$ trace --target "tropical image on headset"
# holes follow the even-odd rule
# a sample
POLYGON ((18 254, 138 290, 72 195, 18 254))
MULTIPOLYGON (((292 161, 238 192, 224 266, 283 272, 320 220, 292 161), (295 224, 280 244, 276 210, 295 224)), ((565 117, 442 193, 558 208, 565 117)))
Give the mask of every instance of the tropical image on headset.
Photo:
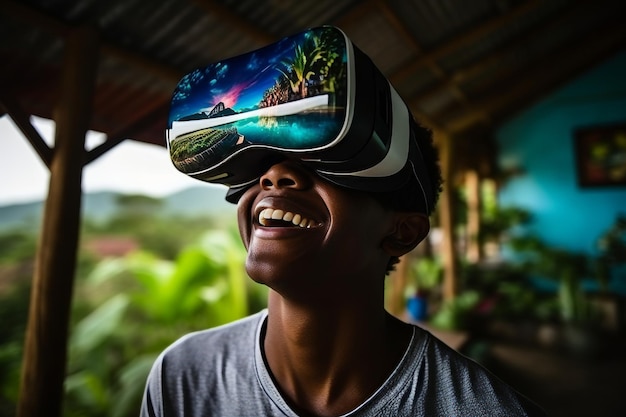
POLYGON ((358 49, 339 28, 324 26, 299 33, 257 50, 218 62, 193 71, 183 77, 173 93, 166 137, 171 159, 177 170, 197 179, 228 186, 227 200, 234 203, 271 165, 284 158, 296 159, 327 180, 344 187, 374 192, 398 189, 413 177, 424 191, 423 182, 428 180, 421 159, 421 152, 415 138, 415 123, 405 103, 367 55, 358 49))
POLYGON ((331 26, 307 31, 251 53, 243 55, 196 70, 187 75, 179 82, 172 99, 169 122, 168 139, 172 160, 178 169, 186 173, 193 173, 219 162, 239 149, 252 145, 294 150, 308 150, 327 146, 338 137, 345 124, 347 83, 347 56, 346 43, 342 34, 331 26))

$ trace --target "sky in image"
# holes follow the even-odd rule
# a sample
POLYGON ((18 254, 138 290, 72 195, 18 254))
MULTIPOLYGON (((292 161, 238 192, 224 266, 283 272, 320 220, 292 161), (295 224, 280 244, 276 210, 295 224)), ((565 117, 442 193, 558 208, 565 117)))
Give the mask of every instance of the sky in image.
MULTIPOLYGON (((142 194, 158 198, 189 187, 201 185, 201 183, 180 173, 174 168, 164 147, 141 143, 131 140, 126 140, 83 168, 82 186, 84 192, 114 191, 126 194, 142 194)), ((0 117, 0 141, 1 145, 0 158, 0 206, 44 200, 47 195, 49 176, 48 170, 30 144, 24 137, 8 115, 0 117)), ((50 146, 53 142, 54 130, 54 121, 33 117, 31 122, 50 146)), ((105 137, 102 133, 88 132, 85 148, 90 149, 105 141, 105 137)))

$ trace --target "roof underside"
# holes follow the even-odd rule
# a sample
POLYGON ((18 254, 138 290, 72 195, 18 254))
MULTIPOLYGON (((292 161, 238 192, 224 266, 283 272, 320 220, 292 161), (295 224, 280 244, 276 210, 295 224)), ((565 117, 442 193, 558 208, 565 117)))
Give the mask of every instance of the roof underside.
POLYGON ((53 111, 59 99, 59 80, 66 40, 76 27, 87 25, 97 28, 101 45, 93 113, 89 128, 108 134, 110 142, 128 138, 162 145, 169 99, 174 86, 182 75, 197 67, 254 49, 308 27, 331 24, 341 27, 358 47, 369 55, 406 101, 417 118, 430 127, 461 135, 476 128, 492 128, 555 88, 605 60, 625 47, 626 35, 624 21, 626 2, 606 0, 593 1, 542 0, 374 0, 364 1, 342 0, 107 0, 24 0, 20 1, 0 0, 0 94, 18 103, 25 113, 53 119, 53 111))

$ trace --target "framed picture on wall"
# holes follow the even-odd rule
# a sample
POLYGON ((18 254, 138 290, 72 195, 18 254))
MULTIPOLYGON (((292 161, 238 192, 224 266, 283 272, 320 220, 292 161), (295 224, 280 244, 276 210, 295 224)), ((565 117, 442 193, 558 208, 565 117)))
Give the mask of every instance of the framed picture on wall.
POLYGON ((606 186, 626 186, 626 122, 621 124, 585 127, 575 130, 574 135, 577 174, 579 185, 583 187, 606 186))

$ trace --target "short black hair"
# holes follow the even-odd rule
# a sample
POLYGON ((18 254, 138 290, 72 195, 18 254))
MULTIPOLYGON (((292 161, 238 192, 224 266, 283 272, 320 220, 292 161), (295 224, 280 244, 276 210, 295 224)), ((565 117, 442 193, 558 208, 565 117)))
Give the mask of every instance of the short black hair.
MULTIPOLYGON (((412 162, 425 164, 425 171, 431 181, 423 182, 430 184, 430 189, 422 190, 422 186, 413 175, 401 188, 392 191, 378 192, 369 192, 382 206, 393 210, 423 213, 428 216, 434 211, 441 192, 443 188, 443 180, 439 161, 439 153, 433 142, 433 135, 431 130, 412 120, 413 126, 412 133, 415 140, 421 153, 421 160, 412 162), (425 207, 424 200, 424 193, 428 196, 428 207, 425 207)), ((396 265, 399 261, 399 257, 392 257, 387 266, 387 274, 394 270, 396 265)))
POLYGON ((414 176, 411 176, 409 180, 400 188, 396 190, 380 192, 370 192, 370 194, 385 207, 395 210, 402 211, 414 211, 429 215, 434 211, 442 188, 443 180, 439 163, 439 154, 437 149, 434 145, 432 131, 412 120, 413 125, 412 134, 413 138, 416 142, 421 153, 415 158, 420 160, 410 161, 415 164, 425 164, 425 173, 429 176, 429 181, 422 181, 422 184, 431 186, 428 189, 422 190, 422 186, 414 176), (424 198, 425 193, 428 200, 428 207, 425 207, 424 198))

